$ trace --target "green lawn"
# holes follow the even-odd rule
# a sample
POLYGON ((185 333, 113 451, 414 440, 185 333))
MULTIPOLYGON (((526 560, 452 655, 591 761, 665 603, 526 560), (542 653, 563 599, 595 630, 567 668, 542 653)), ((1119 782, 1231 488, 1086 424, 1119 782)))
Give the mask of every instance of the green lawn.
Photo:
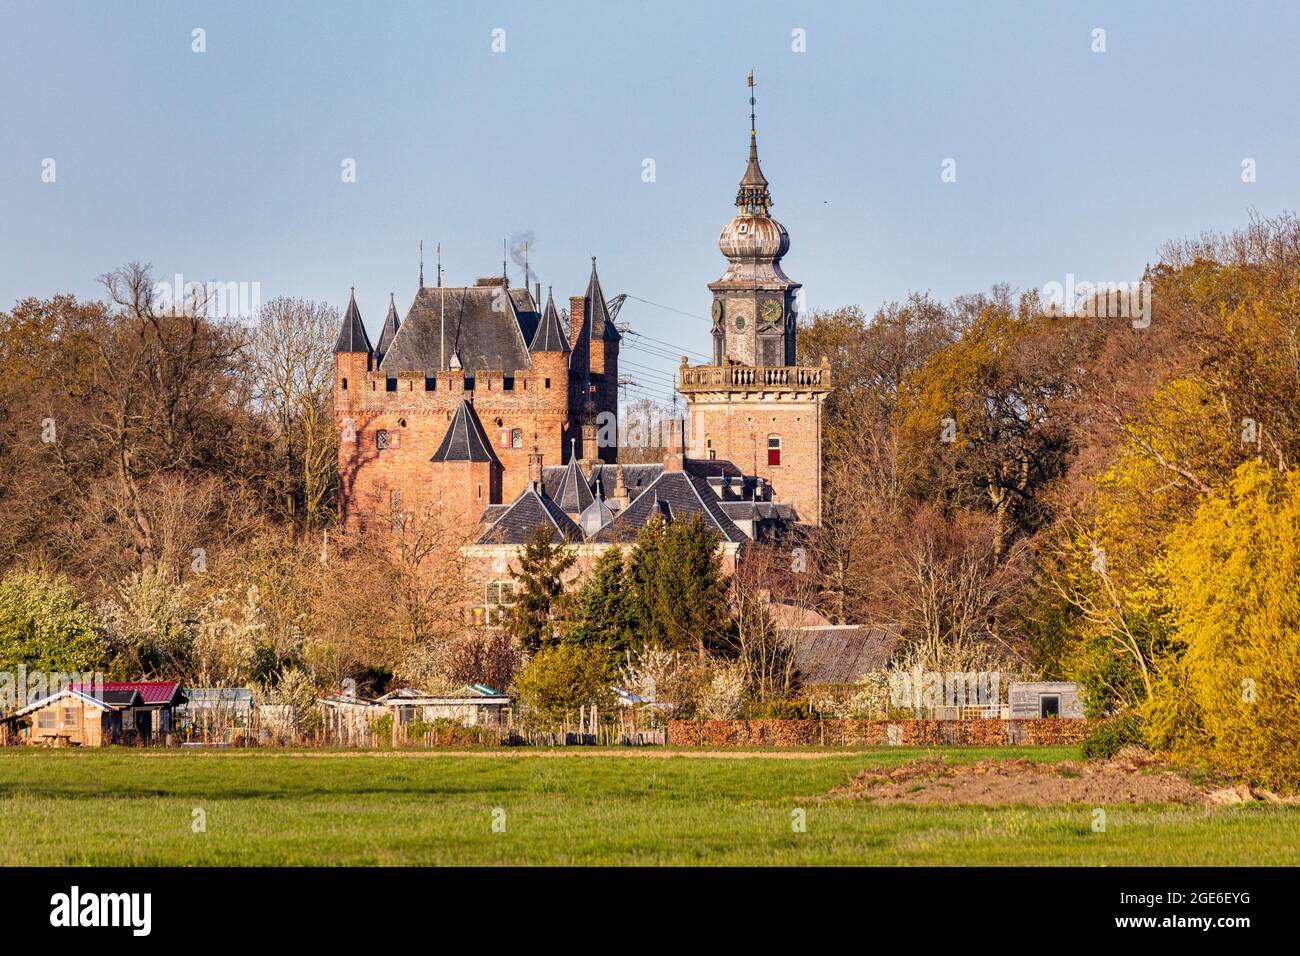
MULTIPOLYGON (((414 756, 241 752, 213 753, 9 750, 0 754, 0 865, 476 864, 983 864, 1294 865, 1300 862, 1300 807, 1227 807, 1212 811, 1183 807, 1111 807, 1105 833, 1092 832, 1090 807, 876 807, 861 801, 812 804, 803 799, 824 793, 862 769, 934 754, 935 750, 884 748, 854 755, 821 751, 809 756, 643 757, 550 755, 414 756), (806 832, 792 832, 792 810, 806 811, 806 832), (196 808, 206 815, 206 833, 193 831, 196 808), (504 810, 505 832, 493 832, 493 813, 504 810)), ((944 749, 950 762, 1014 756, 1053 760, 1078 757, 1075 748, 944 749)))

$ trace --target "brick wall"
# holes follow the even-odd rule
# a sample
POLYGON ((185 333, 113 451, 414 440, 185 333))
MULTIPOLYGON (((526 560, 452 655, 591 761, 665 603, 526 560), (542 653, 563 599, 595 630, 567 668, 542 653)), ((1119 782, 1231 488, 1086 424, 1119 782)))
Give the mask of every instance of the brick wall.
POLYGON ((939 721, 935 720, 761 720, 669 721, 668 741, 671 746, 881 746, 885 745, 958 746, 1048 745, 1080 743, 1090 735, 1096 724, 1090 721, 1065 719, 988 720, 939 721))
POLYGON ((730 460, 747 474, 755 474, 772 482, 774 501, 793 503, 802 522, 820 524, 821 457, 821 397, 761 397, 761 393, 726 392, 719 398, 688 396, 690 407, 690 458, 708 458, 710 447, 719 459, 730 460), (777 435, 781 441, 780 465, 768 465, 768 438, 777 435))
POLYGON ((464 398, 471 401, 503 469, 490 480, 490 503, 510 502, 526 486, 529 458, 535 439, 546 465, 561 464, 570 433, 567 364, 562 354, 535 356, 535 368, 517 373, 509 383, 503 371, 482 371, 471 377, 474 387, 467 389, 464 371, 439 371, 431 388, 422 373, 399 373, 395 390, 389 392, 385 373, 367 370, 367 356, 362 353, 336 355, 335 415, 340 437, 338 454, 340 509, 344 524, 352 529, 362 522, 389 522, 393 491, 401 492, 401 507, 408 512, 440 499, 473 512, 468 518, 475 523, 483 510, 476 495, 479 475, 463 488, 443 487, 430 459, 443 439, 455 409, 464 398), (378 449, 376 438, 381 429, 398 439, 385 449, 378 449), (513 447, 510 436, 514 428, 523 432, 520 447, 513 447))

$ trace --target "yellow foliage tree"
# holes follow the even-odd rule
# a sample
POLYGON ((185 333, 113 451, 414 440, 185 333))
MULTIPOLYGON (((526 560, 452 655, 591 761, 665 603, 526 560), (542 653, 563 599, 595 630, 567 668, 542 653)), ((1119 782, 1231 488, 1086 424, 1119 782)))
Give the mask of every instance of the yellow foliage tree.
POLYGON ((1258 461, 1238 467, 1226 497, 1205 499, 1192 520, 1171 532, 1166 564, 1173 616, 1183 652, 1167 664, 1144 711, 1152 744, 1178 757, 1246 773, 1267 787, 1300 788, 1300 473, 1281 473, 1258 461))

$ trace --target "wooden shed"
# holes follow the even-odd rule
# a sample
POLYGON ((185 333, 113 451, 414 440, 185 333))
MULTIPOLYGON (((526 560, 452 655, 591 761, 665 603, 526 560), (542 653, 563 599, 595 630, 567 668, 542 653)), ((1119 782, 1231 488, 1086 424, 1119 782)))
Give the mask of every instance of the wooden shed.
POLYGON ((80 689, 66 688, 15 711, 3 720, 9 729, 8 737, 16 743, 50 746, 102 746, 122 742, 129 732, 137 731, 137 724, 150 718, 149 712, 140 709, 142 700, 138 690, 105 690, 92 694, 80 689))

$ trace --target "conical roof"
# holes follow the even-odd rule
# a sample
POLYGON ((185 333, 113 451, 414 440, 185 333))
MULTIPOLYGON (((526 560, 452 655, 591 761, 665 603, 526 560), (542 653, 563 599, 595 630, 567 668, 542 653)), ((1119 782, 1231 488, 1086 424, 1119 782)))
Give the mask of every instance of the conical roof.
POLYGON ((473 406, 463 399, 458 405, 441 444, 429 461, 436 462, 468 461, 473 462, 500 462, 492 448, 473 406))
POLYGON ((362 352, 371 353, 373 350, 367 336, 355 298, 355 290, 353 287, 348 307, 344 315, 339 335, 334 348, 334 353, 355 353, 362 352))

